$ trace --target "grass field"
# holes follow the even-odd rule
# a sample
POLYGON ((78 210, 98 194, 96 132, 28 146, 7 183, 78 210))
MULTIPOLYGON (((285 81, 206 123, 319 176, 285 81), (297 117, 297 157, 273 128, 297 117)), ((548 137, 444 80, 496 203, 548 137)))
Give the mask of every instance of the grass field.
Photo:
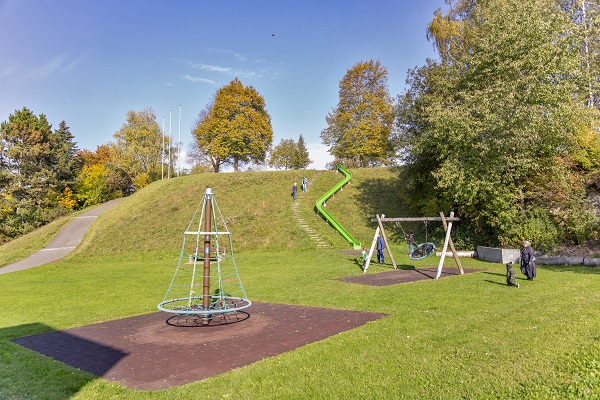
MULTIPOLYGON (((505 286, 504 265, 463 258, 463 266, 480 269, 477 273, 385 287, 372 287, 341 282, 334 278, 361 274, 359 259, 339 252, 350 247, 313 212, 314 200, 342 177, 334 172, 306 171, 312 185, 301 201, 301 216, 331 244, 331 249, 318 249, 294 223, 290 206, 289 188, 302 176, 293 172, 197 175, 154 183, 100 216, 75 253, 56 263, 0 276, 0 399, 260 399, 264 398, 305 399, 475 398, 600 399, 600 269, 580 266, 538 267, 538 278, 532 283, 520 278, 521 289, 505 286), (140 392, 100 379, 13 344, 9 339, 28 335, 154 312, 164 295, 176 265, 183 232, 206 186, 211 186, 232 233, 239 272, 250 300, 386 313, 389 317, 203 381, 156 392, 140 392)), ((368 245, 373 235, 372 215, 377 212, 391 216, 405 213, 395 185, 397 170, 355 170, 352 182, 327 203, 328 211, 355 236, 368 245)), ((392 227, 395 260, 403 268, 438 265, 435 256, 415 263, 408 258, 392 227)), ((32 249, 42 247, 53 235, 36 232, 20 240, 32 249)), ((392 266, 370 266, 369 274, 386 271, 392 266)), ((16 251, 13 243, 0 247, 0 254, 16 251)), ((445 267, 454 268, 453 259, 448 259, 445 267)), ((0 256, 0 265, 10 262, 0 256)))

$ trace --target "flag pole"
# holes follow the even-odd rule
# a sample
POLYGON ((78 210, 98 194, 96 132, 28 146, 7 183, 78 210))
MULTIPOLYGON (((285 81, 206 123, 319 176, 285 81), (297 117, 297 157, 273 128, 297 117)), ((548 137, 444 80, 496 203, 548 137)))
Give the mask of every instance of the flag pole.
POLYGON ((177 176, 179 176, 181 167, 181 118, 181 110, 182 108, 180 104, 179 111, 179 124, 178 131, 179 129, 178 138, 178 149, 177 168, 177 176))
POLYGON ((168 161, 168 179, 170 179, 171 165, 171 151, 172 131, 172 110, 170 110, 169 134, 169 138, 168 161))
POLYGON ((165 133, 164 131, 165 117, 163 117, 162 130, 162 143, 161 162, 161 180, 165 179, 164 178, 164 163, 165 143, 165 133))

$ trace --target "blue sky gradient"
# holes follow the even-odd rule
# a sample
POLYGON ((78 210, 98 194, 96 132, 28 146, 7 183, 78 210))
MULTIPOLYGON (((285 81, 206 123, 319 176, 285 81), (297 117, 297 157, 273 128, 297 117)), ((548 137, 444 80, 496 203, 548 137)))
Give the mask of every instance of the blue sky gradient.
POLYGON ((200 110, 204 108, 214 92, 237 77, 246 85, 252 85, 264 97, 274 130, 274 146, 282 139, 296 139, 302 134, 308 146, 313 168, 322 168, 331 160, 320 140, 320 131, 326 127, 325 117, 338 103, 339 81, 356 62, 378 59, 388 69, 390 94, 394 97, 403 91, 408 69, 423 65, 427 57, 436 58, 432 45, 426 38, 426 28, 437 8, 444 8, 443 0, 299 1, 101 0, 0 0, 0 121, 6 121, 15 110, 27 107, 37 114, 45 114, 56 129, 63 119, 70 128, 79 147, 94 151, 96 146, 113 140, 113 134, 125 123, 127 111, 152 107, 161 126, 165 119, 165 132, 169 134, 169 111, 172 110, 171 133, 176 142, 179 134, 179 110, 181 105, 181 140, 184 151, 192 139, 190 132, 200 110))

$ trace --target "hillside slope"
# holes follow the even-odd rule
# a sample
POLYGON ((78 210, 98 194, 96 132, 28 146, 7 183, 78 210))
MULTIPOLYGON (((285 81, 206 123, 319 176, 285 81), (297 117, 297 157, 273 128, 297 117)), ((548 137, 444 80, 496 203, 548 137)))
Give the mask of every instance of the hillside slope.
MULTIPOLYGON (((334 248, 349 248, 349 244, 316 213, 314 205, 317 198, 342 179, 342 175, 334 171, 310 171, 278 171, 191 175, 156 182, 131 196, 105 214, 101 215, 92 227, 77 252, 101 255, 119 254, 131 252, 172 250, 176 251, 180 248, 184 230, 201 200, 206 187, 212 187, 218 205, 226 220, 234 241, 234 250, 266 250, 271 251, 315 248, 315 243, 297 225, 292 216, 290 191, 294 182, 299 182, 303 174, 308 177, 310 184, 308 192, 299 197, 301 216, 314 229, 334 248)), ((366 247, 371 243, 375 226, 369 221, 375 213, 384 213, 389 216, 402 214, 403 206, 399 189, 397 168, 352 169, 353 178, 347 186, 328 201, 327 210, 366 247)), ((390 237, 396 237, 397 227, 390 227, 390 237)))

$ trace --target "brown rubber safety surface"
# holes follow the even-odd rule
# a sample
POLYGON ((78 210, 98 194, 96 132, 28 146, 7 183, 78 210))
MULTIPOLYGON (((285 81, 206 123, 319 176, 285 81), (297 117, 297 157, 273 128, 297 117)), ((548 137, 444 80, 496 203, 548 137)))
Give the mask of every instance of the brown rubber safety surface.
MULTIPOLYGON (((370 274, 368 273, 356 276, 339 278, 336 280, 358 284, 373 286, 387 286, 401 283, 405 283, 426 280, 435 279, 437 272, 437 267, 426 267, 428 268, 410 269, 399 269, 378 273, 370 274)), ((457 268, 444 268, 440 275, 440 279, 446 277, 460 275, 460 273, 457 268)), ((465 274, 480 271, 477 269, 463 268, 465 274)))
POLYGON ((200 380, 324 339, 337 333, 351 329, 386 316, 385 314, 268 303, 254 303, 251 307, 227 318, 216 318, 207 326, 203 326, 201 321, 183 320, 161 312, 14 339, 15 343, 105 379, 139 390, 159 390, 200 380))

